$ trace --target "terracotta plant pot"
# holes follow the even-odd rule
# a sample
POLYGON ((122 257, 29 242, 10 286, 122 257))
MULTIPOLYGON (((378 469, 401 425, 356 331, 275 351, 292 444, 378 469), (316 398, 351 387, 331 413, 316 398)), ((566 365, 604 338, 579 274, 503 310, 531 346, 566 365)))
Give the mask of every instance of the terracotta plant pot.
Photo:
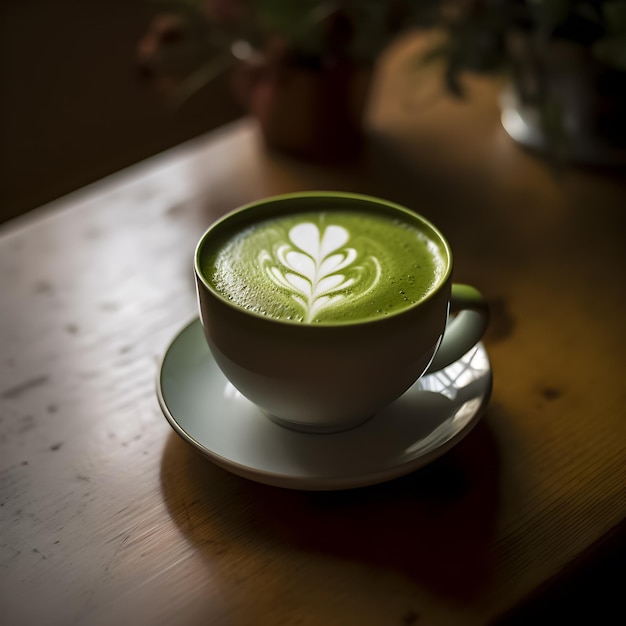
POLYGON ((297 59, 282 51, 273 51, 252 63, 243 63, 237 78, 237 88, 249 112, 257 119, 267 146, 294 156, 315 161, 333 161, 350 159, 360 152, 363 140, 363 128, 362 119, 368 95, 372 71, 370 67, 359 65, 348 60, 344 60, 325 65, 314 60, 297 59))

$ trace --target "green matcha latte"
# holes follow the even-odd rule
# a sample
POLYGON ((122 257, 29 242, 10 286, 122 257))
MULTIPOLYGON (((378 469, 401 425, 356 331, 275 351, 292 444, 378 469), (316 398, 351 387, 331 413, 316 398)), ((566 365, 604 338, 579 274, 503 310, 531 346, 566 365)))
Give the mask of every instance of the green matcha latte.
POLYGON ((357 209, 341 209, 304 212, 268 217, 232 230, 216 232, 209 245, 202 246, 198 260, 201 273, 214 290, 234 304, 257 314, 284 321, 311 323, 337 323, 375 319, 400 311, 423 299, 436 287, 446 270, 446 255, 441 246, 419 222, 406 217, 357 209))

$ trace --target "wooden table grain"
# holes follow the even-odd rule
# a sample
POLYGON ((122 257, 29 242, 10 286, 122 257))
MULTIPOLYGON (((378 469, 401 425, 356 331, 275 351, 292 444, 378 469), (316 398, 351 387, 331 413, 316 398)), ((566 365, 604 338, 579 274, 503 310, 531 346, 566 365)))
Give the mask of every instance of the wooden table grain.
POLYGON ((139 624, 319 625, 488 624, 516 606, 622 527, 625 515, 624 267, 625 183, 620 173, 581 167, 556 172, 512 143, 499 125, 496 86, 479 80, 468 84, 468 100, 460 103, 441 94, 435 84, 408 81, 397 58, 383 64, 369 111, 370 142, 358 162, 328 167, 303 164, 265 151, 254 122, 247 118, 183 145, 2 226, 0 233, 0 613, 6 625, 139 624), (389 484, 348 491, 313 494, 269 487, 238 478, 212 465, 174 434, 159 409, 154 387, 159 360, 174 334, 196 314, 191 255, 198 237, 217 216, 248 201, 277 192, 328 188, 371 193, 407 204, 433 220, 448 236, 455 254, 456 279, 477 284, 492 304, 493 320, 485 342, 494 370, 494 391, 486 416, 465 440, 434 464, 389 484))

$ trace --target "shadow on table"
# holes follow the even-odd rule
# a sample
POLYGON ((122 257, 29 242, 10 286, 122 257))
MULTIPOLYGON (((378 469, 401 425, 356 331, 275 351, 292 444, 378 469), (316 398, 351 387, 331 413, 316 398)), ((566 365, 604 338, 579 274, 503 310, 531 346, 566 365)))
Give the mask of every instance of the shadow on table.
POLYGON ((623 600, 623 592, 626 581, 626 524, 624 522, 600 543, 578 559, 559 576, 557 580, 547 584, 536 592, 521 606, 503 615, 492 626, 525 626, 529 624, 588 624, 609 625, 626 623, 626 606, 623 600))
POLYGON ((164 498, 171 516, 191 542, 211 560, 238 542, 264 547, 263 553, 289 545, 301 552, 308 551, 401 571, 442 596, 459 601, 469 600, 477 594, 492 574, 491 543, 498 496, 498 452, 488 421, 483 420, 457 447, 430 465, 402 478, 377 486, 331 492, 306 492, 271 487, 234 476, 216 467, 173 434, 169 438, 164 452, 161 475, 164 498))

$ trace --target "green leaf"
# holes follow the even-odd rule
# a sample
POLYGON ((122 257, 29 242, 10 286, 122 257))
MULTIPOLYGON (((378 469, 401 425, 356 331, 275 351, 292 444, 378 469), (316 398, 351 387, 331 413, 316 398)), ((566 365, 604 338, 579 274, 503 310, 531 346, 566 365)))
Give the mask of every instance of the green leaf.
POLYGON ((595 43, 592 48, 592 52, 596 59, 614 68, 622 70, 626 70, 626 35, 622 35, 618 37, 607 37, 600 40, 595 43))
POLYGON ((612 34, 626 34, 626 2, 614 0, 603 4, 603 11, 606 21, 608 32, 612 34))
POLYGON ((539 30, 547 36, 554 31, 557 26, 563 23, 570 13, 571 8, 571 4, 570 0, 528 0, 529 10, 539 30))

